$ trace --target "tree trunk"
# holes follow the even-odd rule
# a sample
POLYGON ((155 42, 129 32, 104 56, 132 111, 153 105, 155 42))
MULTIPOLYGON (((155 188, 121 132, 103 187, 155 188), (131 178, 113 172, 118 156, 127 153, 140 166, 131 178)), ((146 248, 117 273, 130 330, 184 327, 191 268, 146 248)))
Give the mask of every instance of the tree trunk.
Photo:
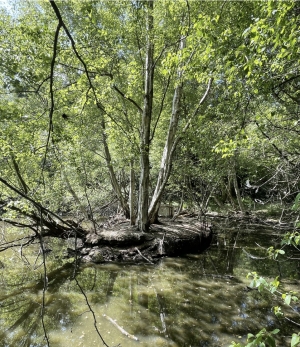
POLYGON ((227 193, 227 197, 229 200, 231 204, 234 209, 236 208, 236 204, 234 198, 232 194, 232 188, 233 184, 232 179, 232 174, 229 170, 228 175, 228 184, 226 186, 227 193))
POLYGON ((175 213, 172 219, 172 221, 176 221, 174 220, 179 216, 181 212, 183 207, 184 197, 184 190, 182 189, 181 199, 180 204, 178 207, 178 209, 176 213, 176 215, 175 213))
POLYGON ((233 184, 236 196, 240 210, 244 215, 245 212, 245 208, 241 197, 240 190, 238 186, 236 171, 236 159, 237 158, 233 157, 232 170, 232 174, 233 184))
POLYGON ((107 136, 105 132, 105 123, 103 118, 101 123, 102 129, 102 139, 104 147, 105 158, 110 177, 111 183, 114 191, 121 205, 121 206, 126 218, 130 218, 130 214, 129 207, 122 193, 121 188, 117 179, 116 176, 113 166, 111 162, 111 157, 107 141, 107 136))
MULTIPOLYGON (((181 100, 182 96, 183 86, 182 78, 184 73, 184 68, 182 63, 179 67, 177 72, 178 84, 174 92, 172 107, 172 113, 165 145, 162 157, 159 174, 156 186, 155 191, 152 198, 149 210, 149 214, 150 220, 154 219, 158 212, 161 196, 168 181, 171 171, 172 162, 174 153, 177 145, 182 138, 183 134, 186 132, 190 125, 192 120, 197 114, 199 111, 200 107, 206 99, 212 84, 213 79, 210 78, 206 91, 197 106, 193 113, 189 118, 182 131, 181 132, 180 136, 176 136, 178 125, 179 118, 180 114, 180 108, 181 100)), ((185 37, 181 37, 179 49, 181 52, 185 46, 185 37)))
POLYGON ((130 211, 130 223, 132 226, 135 225, 136 221, 135 204, 135 174, 133 166, 133 160, 131 160, 130 165, 130 191, 129 195, 130 211))
POLYGON ((80 199, 72 187, 67 175, 64 170, 64 168, 62 168, 62 173, 63 179, 66 184, 67 188, 71 194, 79 209, 81 213, 85 218, 89 219, 89 217, 86 208, 82 203, 80 199))
POLYGON ((145 66, 144 102, 141 127, 140 152, 140 161, 141 169, 139 189, 138 212, 138 227, 140 231, 148 231, 149 227, 148 211, 149 201, 149 178, 150 170, 149 157, 150 135, 150 130, 152 114, 153 96, 154 58, 153 60, 154 52, 154 45, 152 40, 153 22, 153 0, 147 1, 148 7, 147 37, 147 46, 145 66))
MULTIPOLYGON (((160 199, 163 191, 168 180, 171 170, 172 157, 177 143, 176 144, 175 138, 178 126, 179 117, 180 113, 180 105, 182 94, 183 85, 182 81, 182 77, 183 73, 182 66, 180 66, 177 73, 178 79, 179 81, 177 86, 174 91, 172 107, 172 114, 170 120, 168 132, 165 145, 162 156, 159 174, 155 190, 152 199, 149 210, 149 214, 150 220, 154 220, 156 217, 158 212, 160 199)), ((180 51, 185 47, 185 38, 181 38, 180 45, 180 51)))

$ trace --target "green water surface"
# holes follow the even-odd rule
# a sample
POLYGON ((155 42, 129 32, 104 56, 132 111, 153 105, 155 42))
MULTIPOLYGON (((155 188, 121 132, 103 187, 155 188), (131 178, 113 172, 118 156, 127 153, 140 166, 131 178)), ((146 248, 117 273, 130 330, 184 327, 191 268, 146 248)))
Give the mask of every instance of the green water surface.
POLYGON ((280 276, 286 290, 298 290, 299 278, 299 260, 283 258, 280 262, 264 258, 265 254, 263 247, 280 243, 280 236, 278 231, 270 229, 263 230, 253 227, 241 226, 233 227, 226 225, 217 229, 212 246, 204 254, 173 258, 164 258, 157 265, 145 264, 136 265, 116 264, 84 264, 76 267, 73 259, 63 259, 62 254, 67 245, 62 240, 46 241, 53 251, 46 257, 47 291, 45 287, 44 270, 38 244, 30 248, 9 250, 1 253, 0 284, 0 346, 20 346, 37 347, 50 345, 54 347, 79 346, 90 347, 103 346, 102 337, 107 345, 129 347, 133 346, 148 347, 152 346, 193 347, 227 346, 233 341, 245 343, 248 332, 257 333, 263 326, 269 330, 280 328, 280 336, 277 342, 278 346, 289 346, 291 332, 297 332, 297 328, 274 316, 271 307, 278 304, 268 294, 246 289, 250 281, 245 277, 251 270, 269 278, 280 276))

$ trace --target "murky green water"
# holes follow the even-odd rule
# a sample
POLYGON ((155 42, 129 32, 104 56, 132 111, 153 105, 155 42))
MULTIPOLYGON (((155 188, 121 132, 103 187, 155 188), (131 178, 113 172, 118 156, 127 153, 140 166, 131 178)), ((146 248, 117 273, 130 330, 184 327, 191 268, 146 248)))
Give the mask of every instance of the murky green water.
POLYGON ((256 271, 261 275, 272 277, 280 275, 287 290, 298 289, 299 279, 299 260, 286 260, 280 263, 265 259, 253 259, 249 254, 256 257, 265 257, 262 247, 281 241, 276 231, 250 229, 244 226, 234 229, 229 226, 219 228, 219 232, 209 250, 201 255, 192 255, 181 258, 165 258, 157 265, 84 265, 75 271, 72 261, 62 260, 58 253, 63 241, 57 240, 50 245, 54 249, 47 258, 48 288, 43 297, 43 269, 40 255, 37 259, 37 253, 23 249, 23 258, 18 250, 0 254, 3 267, 0 271, 0 346, 48 346, 44 336, 46 331, 50 346, 64 347, 69 346, 82 346, 86 347, 103 346, 99 333, 109 347, 119 345, 124 347, 139 346, 192 347, 228 346, 232 340, 246 342, 247 332, 257 333, 263 326, 270 330, 279 327, 282 337, 278 342, 278 346, 288 346, 290 333, 298 329, 276 318, 271 310, 271 306, 278 303, 270 302, 269 296, 254 290, 248 291, 246 287, 249 282, 246 278, 247 272, 256 271), (121 328, 130 335, 122 334, 121 328), (42 320, 43 299, 44 301, 44 312, 42 320))

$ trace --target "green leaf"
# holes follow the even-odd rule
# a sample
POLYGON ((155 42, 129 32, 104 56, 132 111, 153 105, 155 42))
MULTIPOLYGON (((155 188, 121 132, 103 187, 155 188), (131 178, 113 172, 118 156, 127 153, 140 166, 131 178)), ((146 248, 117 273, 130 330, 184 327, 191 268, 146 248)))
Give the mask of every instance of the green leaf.
POLYGON ((266 338, 266 340, 267 344, 271 347, 275 347, 276 345, 275 339, 271 336, 269 334, 266 338))
POLYGON ((289 305, 290 305, 291 299, 291 295, 289 294, 285 295, 287 294, 283 294, 283 298, 286 304, 289 305))
POLYGON ((275 329, 270 333, 274 335, 277 334, 279 334, 277 333, 281 330, 277 329, 275 329))
POLYGON ((300 338, 299 335, 294 333, 292 336, 291 343, 291 347, 297 346, 300 342, 300 338))

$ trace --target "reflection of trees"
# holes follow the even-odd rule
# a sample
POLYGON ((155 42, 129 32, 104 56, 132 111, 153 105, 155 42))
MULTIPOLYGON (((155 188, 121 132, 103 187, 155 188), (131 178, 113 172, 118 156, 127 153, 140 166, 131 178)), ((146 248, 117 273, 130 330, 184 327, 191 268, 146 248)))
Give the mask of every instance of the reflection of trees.
POLYGON ((138 276, 138 284, 142 289, 142 290, 138 292, 138 304, 147 309, 148 307, 148 295, 146 291, 143 289, 148 287, 149 280, 149 276, 141 275, 143 276, 138 276))
MULTIPOLYGON (((193 345, 202 346, 221 345, 220 335, 230 342, 234 335, 246 336, 248 332, 257 332, 262 325, 274 329, 278 324, 269 308, 268 298, 255 291, 246 292, 243 285, 231 275, 244 266, 244 254, 238 246, 238 242, 246 243, 243 234, 237 241, 237 232, 225 234, 226 246, 222 243, 201 255, 197 255, 192 258, 167 258, 158 266, 141 266, 115 267, 86 265, 79 267, 76 273, 76 279, 85 294, 85 298, 74 280, 74 264, 65 264, 47 274, 49 283, 46 295, 45 322, 48 331, 66 328, 75 325, 77 317, 89 308, 84 300, 87 300, 96 317, 101 316, 103 304, 107 305, 106 310, 110 311, 110 301, 114 305, 116 299, 118 306, 117 311, 106 313, 111 317, 118 320, 118 324, 134 335, 155 336, 164 339, 166 347, 175 343, 179 346, 193 345)), ((42 345, 43 332, 40 321, 41 305, 41 291, 43 287, 43 279, 35 283, 25 283, 18 288, 11 286, 1 297, 1 317, 2 327, 0 334, 0 346, 17 346, 42 345), (31 336, 41 336, 34 340, 31 336)), ((281 325, 280 330, 288 335, 288 326, 281 325)), ((17 279, 10 283, 17 283, 21 281, 17 279)))
POLYGON ((220 230, 214 241, 217 247, 213 247, 206 252, 204 257, 200 258, 200 263, 207 273, 234 275, 234 268, 242 268, 242 263, 245 270, 254 271, 258 272, 261 276, 284 276, 282 277, 292 276, 296 271, 296 263, 292 263, 285 260, 281 262, 277 262, 272 259, 268 259, 266 250, 270 246, 270 242, 272 238, 278 243, 278 238, 280 242, 280 236, 274 235, 274 230, 267 228, 263 230, 257 229, 253 226, 249 225, 240 225, 233 223, 220 230))
POLYGON ((159 312, 159 314, 161 322, 162 328, 161 333, 163 333, 167 338, 168 334, 166 322, 166 317, 165 306, 164 297, 158 293, 156 295, 159 307, 160 314, 159 312))
MULTIPOLYGON (((0 297, 1 299, 1 313, 2 329, 4 329, 2 342, 4 347, 6 345, 23 346, 30 346, 34 335, 43 336, 41 324, 41 299, 39 296, 39 291, 43 290, 44 282, 42 278, 38 283, 31 283, 22 285, 17 289, 0 297)), ((72 273, 73 265, 68 263, 48 273, 48 280, 50 284, 48 290, 49 294, 57 291, 59 287, 63 284, 71 273, 72 273), (67 274, 67 276, 62 276, 62 274, 67 274)), ((47 305, 51 305, 51 295, 49 295, 47 305)), ((65 298, 67 302, 69 299, 65 298)))
POLYGON ((107 282, 106 291, 105 289, 106 297, 109 297, 113 291, 114 286, 116 279, 118 275, 118 272, 116 271, 110 271, 109 273, 109 277, 107 282))
MULTIPOLYGON (((117 271, 99 271, 96 267, 90 266, 86 267, 82 266, 76 269, 76 278, 74 281, 74 270, 75 264, 71 263, 67 263, 47 273, 48 281, 48 286, 45 298, 44 317, 45 325, 47 332, 74 324, 78 316, 85 310, 84 301, 92 311, 92 305, 98 303, 103 304, 107 302, 112 291, 119 272, 117 271)), ((42 297, 41 293, 44 287, 44 279, 42 278, 37 282, 22 283, 16 290, 11 290, 14 286, 7 286, 6 294, 0 295, 0 306, 1 310, 0 319, 2 323, 0 335, 0 347, 7 346, 44 346, 46 342, 42 342, 44 335, 41 320, 42 297)))
MULTIPOLYGON (((76 277, 83 291, 88 294, 89 301, 94 304, 105 304, 109 299, 109 297, 113 291, 114 285, 118 275, 118 271, 112 270, 111 271, 105 270, 99 270, 97 267, 90 266, 82 268, 77 273, 76 277)), ((68 286, 68 290, 78 291, 78 287, 75 281, 71 281, 68 286)))
POLYGON ((211 264, 214 269, 212 268, 213 273, 224 274, 233 275, 235 265, 241 250, 236 248, 236 244, 239 237, 240 236, 238 231, 228 231, 230 232, 225 232, 222 236, 218 238, 218 243, 217 254, 211 254, 211 264))
MULTIPOLYGON (((244 290, 244 285, 231 276, 222 276, 221 272, 224 268, 224 264, 220 264, 213 258, 209 259, 207 255, 200 255, 199 261, 177 258, 169 261, 161 268, 156 268, 149 267, 147 272, 141 269, 127 271, 122 271, 114 288, 115 296, 124 296, 124 304, 121 315, 117 317, 119 324, 126 326, 131 325, 131 333, 137 335, 141 333, 149 336, 154 334, 166 338, 169 342, 170 347, 173 340, 178 346, 193 345, 206 346, 221 345, 221 336, 227 336, 229 343, 237 335, 246 336, 249 331, 258 331, 262 325, 273 329, 279 325, 269 307, 268 297, 262 298, 260 293, 253 291, 248 292, 244 290), (131 297, 133 301, 126 311, 126 304, 128 297, 128 287, 135 293, 131 297), (132 313, 128 315, 130 308, 134 309, 132 313), (215 261, 214 266, 211 264, 213 259, 215 261), (206 273, 215 276, 205 276, 206 273), (218 273, 212 271, 218 269, 218 273)), ((224 261, 231 258, 232 253, 229 252, 224 261)))
MULTIPOLYGON (((39 345, 39 341, 43 345, 42 341, 44 334, 41 322, 41 317, 42 299, 41 292, 44 286, 44 281, 42 278, 36 283, 24 283, 14 290, 10 292, 11 287, 7 286, 7 293, 0 295, 1 305, 0 303, 1 311, 0 319, 2 324, 0 335, 0 347, 5 346, 21 346, 39 345)), ((74 273, 74 264, 68 262, 62 266, 52 271, 47 274, 49 284, 46 295, 45 310, 45 324, 47 331, 73 323, 82 310, 83 305, 74 308, 78 303, 78 294, 76 297, 67 291, 80 292, 79 285, 76 285, 76 281, 72 280, 74 273)), ((91 288, 95 294, 100 293, 105 293, 101 296, 97 295, 91 295, 91 302, 106 302, 113 289, 114 283, 118 275, 118 271, 97 271, 97 269, 92 267, 80 267, 77 271, 77 279, 89 295, 91 288)))
MULTIPOLYGON (((261 326, 267 326, 274 329, 278 324, 269 307, 269 303, 266 297, 263 301, 259 292, 254 291, 250 292, 244 291, 242 286, 233 279, 221 278, 209 278, 206 280, 199 276, 197 280, 194 272, 187 270, 186 276, 174 281, 174 277, 170 274, 170 282, 173 277, 173 290, 164 291, 159 297, 164 306, 164 312, 166 312, 165 321, 168 328, 168 336, 180 346, 184 346, 187 340, 190 345, 206 345, 208 346, 219 345, 221 342, 220 338, 221 334, 227 335, 229 340, 234 335, 240 335, 244 336, 251 331, 255 332, 259 330, 261 326), (175 295, 175 287, 179 294, 175 295)), ((161 308, 159 304, 156 311, 158 315, 161 308)))
POLYGON ((229 230, 228 232, 224 232, 214 237, 213 243, 217 246, 210 248, 200 256, 197 258, 198 260, 197 266, 199 267, 199 271, 204 275, 210 276, 214 276, 233 275, 235 267, 240 258, 241 250, 240 248, 236 247, 237 241, 239 239, 240 233, 237 231, 233 231, 229 230))
POLYGON ((293 262, 287 261, 289 256, 288 250, 286 255, 275 260, 267 257, 267 248, 273 243, 274 247, 279 249, 282 236, 271 228, 265 227, 264 229, 258 228, 254 225, 239 225, 236 223, 231 223, 228 228, 223 228, 217 237, 218 247, 213 249, 207 253, 213 258, 212 267, 217 263, 217 271, 221 274, 233 274, 233 270, 237 266, 241 268, 241 264, 244 264, 244 268, 250 271, 255 271, 262 276, 283 277, 292 277, 296 276, 297 268, 297 263, 293 262))

